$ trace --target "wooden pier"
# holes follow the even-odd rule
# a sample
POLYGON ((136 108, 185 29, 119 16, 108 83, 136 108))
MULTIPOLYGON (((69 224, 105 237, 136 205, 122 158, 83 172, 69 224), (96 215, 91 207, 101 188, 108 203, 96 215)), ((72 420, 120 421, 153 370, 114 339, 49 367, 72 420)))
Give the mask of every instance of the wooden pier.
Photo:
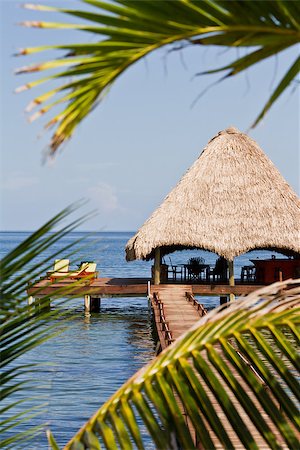
POLYGON ((151 287, 150 295, 157 332, 159 340, 159 345, 157 348, 157 352, 164 349, 185 332, 200 319, 201 316, 206 314, 206 310, 202 306, 194 297, 192 293, 192 287, 189 285, 165 285, 161 287, 155 286, 151 287))
MULTIPOLYGON (((176 286, 161 285, 151 286, 151 295, 150 295, 154 318, 159 340, 159 344, 157 347, 157 352, 163 350, 170 345, 207 313, 203 306, 197 300, 194 296, 192 286, 188 285, 176 286)), ((222 377, 210 362, 208 355, 204 353, 205 359, 216 378, 223 385, 224 389, 232 399, 234 406, 250 432, 255 439, 256 444, 259 449, 268 449, 270 448, 259 432, 250 418, 248 412, 244 410, 238 401, 234 398, 228 386, 223 381, 222 377)), ((207 391, 205 383, 209 380, 203 381, 199 376, 198 379, 202 385, 214 406, 214 408, 236 450, 245 448, 228 420, 221 404, 214 396, 211 391, 207 391)), ((249 399, 249 403, 252 402, 259 408, 259 404, 256 397, 245 382, 234 366, 230 367, 236 383, 239 383, 241 387, 249 399)), ((192 436, 196 448, 203 449, 196 432, 178 396, 175 393, 179 407, 192 436)), ((270 417, 261 409, 261 413, 272 432, 280 443, 282 449, 289 449, 273 423, 270 417)), ((237 350, 237 354, 241 359, 241 364, 250 367, 261 383, 264 389, 268 389, 261 377, 246 359, 237 350)), ((206 425, 214 445, 216 449, 224 449, 223 445, 207 423, 206 425)), ((214 348, 222 358, 223 354, 220 346, 216 345, 214 348)))
MULTIPOLYGON (((29 285, 27 291, 29 299, 29 303, 33 303, 37 299, 47 296, 51 299, 65 297, 73 297, 84 298, 85 309, 97 311, 100 304, 99 299, 113 297, 136 297, 149 296, 149 287, 151 286, 152 291, 156 289, 155 286, 151 284, 151 280, 146 278, 107 278, 83 279, 76 282, 68 278, 62 279, 52 282, 46 278, 34 282, 29 285)), ((177 289, 186 286, 193 291, 194 295, 205 296, 224 296, 232 294, 239 296, 245 296, 261 286, 253 284, 238 283, 234 286, 230 286, 225 284, 214 284, 205 283, 184 285, 186 284, 176 283, 161 285, 156 285, 161 289, 167 288, 172 290, 175 294, 177 289)))
MULTIPOLYGON (((222 284, 167 284, 151 285, 150 280, 142 278, 99 278, 92 280, 82 280, 74 285, 74 280, 64 279, 52 284, 48 279, 40 280, 30 285, 27 291, 29 298, 33 301, 42 297, 56 298, 69 296, 76 297, 84 297, 85 310, 89 312, 96 311, 100 308, 100 299, 104 297, 111 297, 148 296, 151 302, 153 314, 159 341, 156 352, 163 350, 174 342, 203 316, 206 315, 206 310, 194 296, 228 296, 232 294, 239 296, 248 294, 261 286, 253 284, 237 284, 233 286, 222 284)), ((227 418, 222 406, 209 390, 208 394, 217 414, 236 449, 244 449, 243 445, 227 418)), ((255 438, 258 448, 265 449, 269 448, 251 420, 249 415, 233 397, 232 399, 234 405, 251 433, 255 438)), ((232 370, 235 380, 246 393, 250 401, 258 406, 257 399, 234 367, 232 365, 232 370)), ((198 445, 198 438, 186 412, 178 397, 178 403, 194 441, 196 448, 204 448, 198 445)), ((283 450, 288 448, 279 435, 269 416, 264 413, 264 419, 280 443, 283 450)), ((231 397, 231 391, 223 381, 221 376, 210 363, 207 355, 204 356, 215 376, 231 397)), ((211 437, 216 449, 224 448, 218 438, 207 424, 211 437)), ((216 349, 222 358, 222 349, 216 345, 216 349)), ((203 382, 199 379, 205 390, 205 383, 209 383, 209 379, 203 382)), ((249 365, 243 358, 240 354, 242 364, 249 365)), ((267 389, 262 380, 260 379, 263 386, 267 389)), ((253 368, 254 373, 258 375, 253 368)))
POLYGON ((82 279, 77 281, 66 278, 52 282, 48 279, 43 279, 33 283, 28 287, 27 291, 28 295, 35 297, 49 296, 52 298, 62 297, 61 293, 64 289, 66 296, 82 297, 86 295, 103 297, 118 296, 147 296, 148 279, 144 278, 110 278, 82 279))

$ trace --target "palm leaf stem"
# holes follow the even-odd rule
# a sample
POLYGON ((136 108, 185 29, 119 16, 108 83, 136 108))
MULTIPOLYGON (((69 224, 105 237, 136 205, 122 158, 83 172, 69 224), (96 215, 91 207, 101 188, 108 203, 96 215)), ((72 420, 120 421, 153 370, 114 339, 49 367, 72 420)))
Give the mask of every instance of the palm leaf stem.
POLYGON ((253 129, 265 115, 272 105, 282 93, 290 84, 298 74, 300 70, 300 57, 298 57, 294 63, 292 65, 288 71, 281 80, 272 94, 267 102, 265 106, 255 121, 252 126, 253 129))
MULTIPOLYGON (((26 26, 57 29, 80 30, 105 38, 97 42, 91 43, 33 47, 22 50, 20 54, 29 54, 47 50, 67 50, 68 54, 56 62, 50 61, 43 64, 21 68, 20 73, 50 69, 68 63, 68 58, 73 67, 20 87, 19 91, 30 88, 42 82, 63 77, 73 76, 78 79, 73 83, 61 86, 35 99, 30 105, 35 106, 68 89, 72 91, 54 102, 45 106, 32 116, 32 120, 51 110, 53 106, 67 102, 65 109, 50 120, 47 125, 57 125, 50 146, 53 152, 66 140, 70 138, 78 124, 88 115, 99 102, 101 94, 118 79, 120 75, 135 63, 151 53, 167 46, 174 47, 176 43, 185 42, 192 45, 218 45, 230 47, 254 47, 254 52, 218 70, 230 70, 228 76, 232 76, 275 54, 283 51, 300 42, 300 24, 295 13, 298 9, 294 2, 260 2, 259 6, 253 1, 247 1, 247 14, 244 14, 245 6, 239 2, 194 1, 178 0, 172 2, 158 1, 154 3, 146 0, 139 2, 126 0, 111 2, 91 0, 83 2, 98 8, 96 12, 28 5, 32 9, 58 12, 92 22, 92 25, 84 23, 79 24, 36 21, 25 21, 26 26), (85 62, 73 60, 82 57, 85 62), (98 56, 103 60, 95 61, 98 56), (76 112, 80 107, 82 112, 76 112)), ((297 66, 288 72, 278 88, 272 95, 254 125, 256 125, 297 74, 299 70, 297 66)), ((205 71, 210 74, 216 71, 205 71)))

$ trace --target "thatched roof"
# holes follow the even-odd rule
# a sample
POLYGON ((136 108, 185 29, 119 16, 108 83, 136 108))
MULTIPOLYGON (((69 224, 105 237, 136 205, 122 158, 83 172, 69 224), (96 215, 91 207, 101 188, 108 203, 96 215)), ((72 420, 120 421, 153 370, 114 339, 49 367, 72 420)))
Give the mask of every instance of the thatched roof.
POLYGON ((163 255, 179 249, 198 248, 212 251, 230 260, 239 255, 254 249, 269 249, 288 254, 300 253, 300 200, 256 142, 233 127, 220 132, 211 140, 196 161, 162 203, 139 230, 134 237, 129 240, 126 247, 126 260, 153 258, 155 248, 160 247, 163 255))

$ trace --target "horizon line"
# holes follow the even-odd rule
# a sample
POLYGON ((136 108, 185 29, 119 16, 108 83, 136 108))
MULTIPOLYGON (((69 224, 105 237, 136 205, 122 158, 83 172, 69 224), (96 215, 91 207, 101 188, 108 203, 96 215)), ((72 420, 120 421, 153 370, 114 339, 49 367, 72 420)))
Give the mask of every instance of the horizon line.
MULTIPOLYGON (((71 233, 135 233, 138 231, 136 230, 97 230, 75 230, 73 231, 68 232, 71 233)), ((36 229, 34 230, 0 230, 0 233, 33 233, 37 231, 36 229)), ((55 232, 59 230, 54 230, 50 232, 55 232)))

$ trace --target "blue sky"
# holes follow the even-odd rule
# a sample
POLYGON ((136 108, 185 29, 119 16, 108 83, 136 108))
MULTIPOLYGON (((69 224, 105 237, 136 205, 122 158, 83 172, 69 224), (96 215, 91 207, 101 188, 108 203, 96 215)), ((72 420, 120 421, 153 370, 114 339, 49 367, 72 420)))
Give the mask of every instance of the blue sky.
MULTIPOLYGON (((247 130, 258 114, 286 67, 291 64, 299 48, 294 48, 233 79, 214 86, 191 108, 193 101, 215 78, 206 76, 194 77, 197 72, 219 66, 237 56, 235 51, 226 52, 216 49, 191 48, 182 53, 184 64, 178 51, 170 54, 163 50, 138 63, 121 77, 112 88, 103 102, 79 128, 73 138, 54 159, 43 162, 50 135, 43 132, 43 118, 29 125, 24 114, 25 107, 40 91, 36 89, 17 95, 13 92, 16 87, 31 80, 33 75, 15 76, 13 72, 18 67, 45 59, 50 56, 38 54, 31 57, 12 57, 18 48, 49 43, 78 42, 91 37, 84 34, 71 31, 32 30, 16 25, 21 21, 42 19, 51 21, 60 20, 61 16, 26 11, 19 7, 24 1, 0 1, 1 9, 1 219, 1 230, 34 230, 67 205, 81 198, 90 198, 89 209, 98 209, 99 215, 81 228, 88 230, 109 231, 136 230, 159 204, 198 156, 208 141, 220 130, 232 125, 243 131, 247 130)), ((259 144, 299 195, 299 90, 289 89, 273 107, 262 123, 249 133, 259 144)), ((66 1, 50 1, 56 5, 64 5, 66 1)), ((78 1, 68 0, 68 4, 79 5, 78 1)))

